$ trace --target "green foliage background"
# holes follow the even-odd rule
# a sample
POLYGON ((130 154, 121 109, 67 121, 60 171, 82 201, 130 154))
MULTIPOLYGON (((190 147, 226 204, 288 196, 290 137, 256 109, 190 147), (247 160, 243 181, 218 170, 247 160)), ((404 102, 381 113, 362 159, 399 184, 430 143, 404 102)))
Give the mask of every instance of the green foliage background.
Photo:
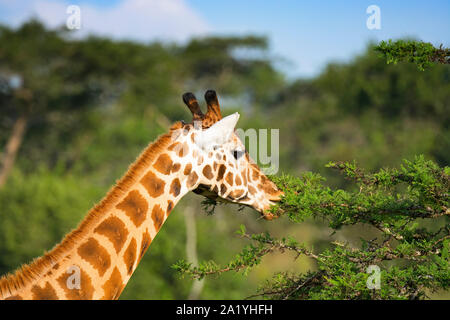
MULTIPOLYGON (((193 90, 200 98, 206 89, 214 89, 218 92, 223 114, 240 111, 240 128, 280 128, 280 170, 297 176, 303 171, 312 171, 326 177, 328 186, 346 189, 350 182, 324 167, 330 161, 355 161, 370 172, 385 167, 398 167, 402 158, 413 159, 418 153, 444 167, 450 164, 450 65, 435 65, 422 72, 415 65, 401 62, 389 66, 374 49, 374 44, 368 44, 366 50, 346 63, 330 63, 319 76, 311 79, 289 79, 275 67, 276 61, 270 57, 267 39, 250 35, 239 37, 216 37, 193 39, 184 45, 156 43, 145 44, 94 37, 76 41, 64 30, 47 30, 37 21, 31 21, 16 29, 0 26, 0 155, 9 138, 15 121, 21 115, 27 116, 27 129, 12 172, 0 192, 0 274, 4 274, 50 249, 81 220, 89 208, 98 202, 145 146, 166 130, 174 120, 190 120, 190 114, 181 101, 181 93, 193 90), (264 53, 259 55, 237 54, 243 47, 264 53), (17 89, 10 81, 16 75, 23 81, 17 89)), ((294 225, 284 218, 269 222, 258 219, 258 214, 248 209, 239 212, 237 206, 220 207, 214 216, 207 216, 200 207, 201 197, 190 195, 179 203, 154 241, 122 295, 121 299, 187 299, 193 281, 181 278, 171 267, 177 260, 186 259, 186 225, 183 211, 194 210, 197 233, 197 253, 199 260, 226 264, 247 242, 234 234, 243 223, 250 233, 268 232, 277 237, 290 236, 321 249, 334 240, 351 242, 373 235, 374 230, 362 225, 352 225, 333 233, 327 224, 309 219, 294 225)), ((252 295, 260 283, 278 271, 309 271, 317 267, 309 258, 275 254, 271 259, 265 259, 247 278, 233 272, 217 278, 207 278, 198 297, 204 299, 237 299, 252 295)), ((450 297, 442 292, 432 297, 450 297)))

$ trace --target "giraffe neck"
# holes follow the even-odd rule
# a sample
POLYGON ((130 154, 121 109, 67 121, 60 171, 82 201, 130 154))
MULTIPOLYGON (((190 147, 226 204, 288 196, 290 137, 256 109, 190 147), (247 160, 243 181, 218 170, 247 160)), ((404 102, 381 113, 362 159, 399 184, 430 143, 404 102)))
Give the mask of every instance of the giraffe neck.
POLYGON ((173 141, 173 135, 167 134, 146 149, 118 183, 99 204, 90 211, 79 227, 66 236, 64 240, 51 251, 14 274, 0 279, 0 299, 117 299, 121 293, 139 262, 175 205, 191 188, 197 178, 188 157, 184 157, 183 149, 175 148, 179 143, 173 141))

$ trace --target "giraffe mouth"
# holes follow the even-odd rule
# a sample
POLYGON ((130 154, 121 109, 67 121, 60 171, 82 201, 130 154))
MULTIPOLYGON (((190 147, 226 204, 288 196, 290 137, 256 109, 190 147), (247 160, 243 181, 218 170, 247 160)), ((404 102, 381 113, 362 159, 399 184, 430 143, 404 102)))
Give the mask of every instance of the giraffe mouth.
POLYGON ((277 194, 269 198, 269 206, 265 208, 261 211, 260 212, 262 216, 265 220, 272 220, 278 218, 279 216, 269 211, 271 207, 275 205, 281 201, 281 198, 284 194, 284 192, 280 191, 277 194))
POLYGON ((266 220, 271 220, 275 219, 279 217, 279 215, 275 214, 274 213, 270 211, 272 207, 282 200, 279 198, 276 199, 270 199, 269 201, 269 205, 263 209, 264 210, 259 211, 263 219, 264 218, 266 220))
POLYGON ((278 216, 270 212, 269 210, 272 206, 281 201, 281 197, 280 196, 282 193, 273 196, 269 199, 269 205, 263 209, 256 207, 250 203, 244 203, 241 201, 249 200, 247 191, 241 197, 237 198, 232 198, 229 196, 223 198, 213 191, 211 189, 213 188, 209 185, 200 184, 196 189, 192 190, 195 194, 201 195, 216 202, 227 203, 231 203, 238 204, 244 206, 249 207, 259 212, 264 220, 272 220, 278 218, 278 216))
POLYGON ((253 208, 254 207, 249 204, 243 203, 240 202, 250 199, 248 197, 248 192, 245 193, 241 196, 237 198, 232 198, 229 194, 228 196, 224 198, 219 195, 213 191, 212 192, 212 188, 210 185, 206 185, 200 184, 196 189, 192 190, 194 193, 198 194, 215 201, 218 202, 227 203, 231 203, 243 205, 253 208))
POLYGON ((195 193, 206 197, 210 199, 215 200, 220 197, 217 194, 210 190, 211 187, 212 186, 200 184, 196 189, 192 190, 195 193))

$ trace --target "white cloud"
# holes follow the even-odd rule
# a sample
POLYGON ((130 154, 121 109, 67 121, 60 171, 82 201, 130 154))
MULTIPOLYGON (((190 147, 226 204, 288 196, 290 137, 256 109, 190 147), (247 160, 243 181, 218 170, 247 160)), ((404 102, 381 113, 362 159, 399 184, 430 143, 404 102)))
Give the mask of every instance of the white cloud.
MULTIPOLYGON (((155 40, 182 41, 194 36, 206 34, 211 29, 200 15, 187 5, 184 0, 124 0, 116 5, 98 7, 86 3, 79 5, 81 10, 81 29, 76 31, 81 36, 91 33, 122 39, 130 39, 144 41, 155 40)), ((50 27, 65 25, 66 21, 69 16, 66 11, 71 2, 62 1, 42 0, 27 1, 23 0, 16 1, 0 0, 0 8, 3 12, 0 16, 0 20, 14 26, 20 25, 24 21, 33 16, 37 17, 50 27)))

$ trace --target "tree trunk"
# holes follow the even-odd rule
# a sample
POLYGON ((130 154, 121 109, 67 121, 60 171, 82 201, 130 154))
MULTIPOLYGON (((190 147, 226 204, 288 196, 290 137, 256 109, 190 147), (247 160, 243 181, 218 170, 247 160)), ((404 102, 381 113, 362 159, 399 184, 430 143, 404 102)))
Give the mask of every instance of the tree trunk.
POLYGON ((18 150, 22 142, 26 129, 27 119, 27 115, 21 115, 14 124, 11 135, 7 143, 1 159, 0 180, 0 188, 2 188, 6 181, 13 167, 18 150))
MULTIPOLYGON (((197 249, 197 236, 195 216, 194 211, 194 207, 187 206, 184 211, 185 222, 186 226, 186 248, 187 258, 188 262, 191 262, 194 266, 198 266, 197 249)), ((194 280, 193 284, 190 291, 188 298, 190 300, 197 300, 203 288, 204 283, 204 279, 200 280, 194 280)))

